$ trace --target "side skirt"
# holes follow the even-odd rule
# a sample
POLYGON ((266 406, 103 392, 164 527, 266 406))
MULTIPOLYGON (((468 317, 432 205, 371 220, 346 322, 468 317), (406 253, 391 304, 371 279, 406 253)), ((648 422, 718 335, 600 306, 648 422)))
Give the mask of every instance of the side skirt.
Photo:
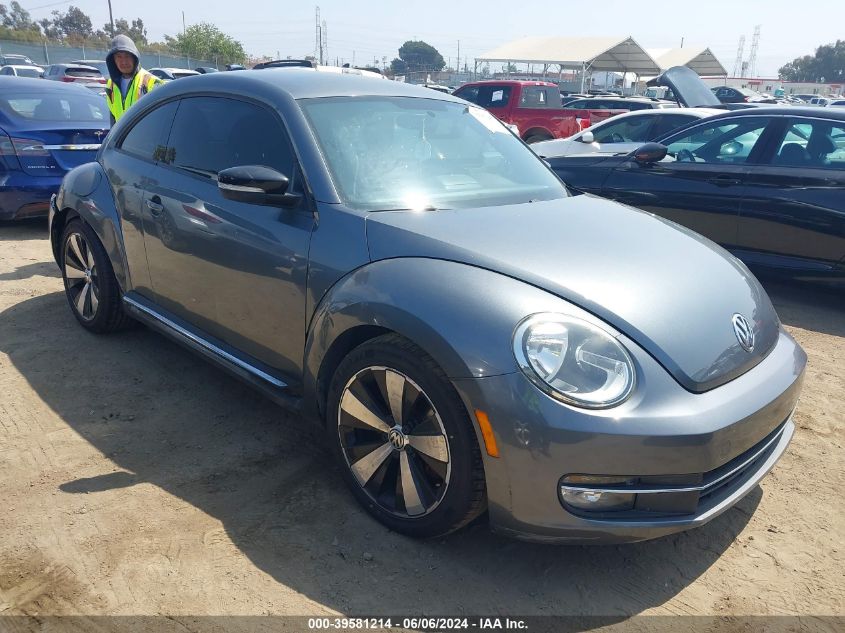
POLYGON ((208 359, 231 374, 259 390, 275 402, 296 413, 302 412, 302 399, 295 388, 273 374, 267 369, 259 367, 239 356, 232 350, 224 349, 224 345, 210 340, 201 336, 174 318, 163 314, 141 297, 131 293, 123 297, 124 307, 131 316, 194 352, 208 359))

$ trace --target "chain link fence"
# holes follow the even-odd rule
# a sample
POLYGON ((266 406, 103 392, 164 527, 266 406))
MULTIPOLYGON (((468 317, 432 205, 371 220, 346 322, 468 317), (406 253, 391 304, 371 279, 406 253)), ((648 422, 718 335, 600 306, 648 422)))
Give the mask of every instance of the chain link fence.
MULTIPOLYGON (((82 59, 99 60, 104 60, 109 50, 104 48, 80 46, 81 47, 65 46, 45 41, 40 44, 8 40, 0 40, 0 55, 7 54, 20 54, 25 55, 39 65, 44 66, 51 64, 64 63, 82 59)), ((218 68, 218 60, 199 60, 184 56, 162 53, 141 52, 141 67, 146 68, 164 67, 185 68, 191 69, 201 66, 218 68)))

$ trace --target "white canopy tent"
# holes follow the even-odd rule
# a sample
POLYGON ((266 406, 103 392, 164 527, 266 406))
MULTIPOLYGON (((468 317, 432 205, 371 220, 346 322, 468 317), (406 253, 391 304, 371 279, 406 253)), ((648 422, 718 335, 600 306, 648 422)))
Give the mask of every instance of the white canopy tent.
POLYGON ((688 47, 673 49, 648 49, 648 53, 655 59, 662 71, 675 66, 686 66, 701 76, 727 76, 728 72, 715 56, 709 48, 692 48, 688 47))
POLYGON ((549 66, 579 70, 582 75, 582 91, 584 87, 584 79, 587 71, 630 73, 638 75, 656 75, 660 73, 660 68, 656 61, 631 37, 528 37, 512 41, 485 53, 476 59, 476 70, 478 62, 490 62, 542 64, 546 73, 549 66))

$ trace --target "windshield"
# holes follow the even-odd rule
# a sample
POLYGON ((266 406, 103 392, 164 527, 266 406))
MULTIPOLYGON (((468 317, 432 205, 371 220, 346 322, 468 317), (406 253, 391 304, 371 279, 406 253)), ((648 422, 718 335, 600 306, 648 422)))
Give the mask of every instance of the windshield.
POLYGON ((486 110, 465 104, 418 98, 396 97, 343 97, 300 100, 300 104, 312 127, 341 198, 350 207, 363 210, 458 208, 502 205, 567 197, 567 193, 561 182, 529 149, 486 110))
POLYGON ((79 94, 69 94, 68 90, 31 93, 20 92, 0 95, 0 108, 4 113, 17 120, 34 121, 48 121, 52 122, 69 121, 81 123, 105 123, 109 121, 109 114, 105 100, 101 97, 83 91, 79 94))

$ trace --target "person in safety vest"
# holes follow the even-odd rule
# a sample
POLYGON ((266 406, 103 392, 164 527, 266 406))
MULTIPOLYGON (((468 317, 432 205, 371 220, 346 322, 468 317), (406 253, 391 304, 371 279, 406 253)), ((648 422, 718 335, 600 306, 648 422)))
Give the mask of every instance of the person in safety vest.
POLYGON ((106 58, 106 63, 110 74, 106 86, 106 99, 111 115, 112 125, 116 122, 131 105, 163 81, 144 70, 140 66, 140 56, 137 48, 132 40, 128 36, 120 34, 114 37, 111 43, 111 48, 106 58))

